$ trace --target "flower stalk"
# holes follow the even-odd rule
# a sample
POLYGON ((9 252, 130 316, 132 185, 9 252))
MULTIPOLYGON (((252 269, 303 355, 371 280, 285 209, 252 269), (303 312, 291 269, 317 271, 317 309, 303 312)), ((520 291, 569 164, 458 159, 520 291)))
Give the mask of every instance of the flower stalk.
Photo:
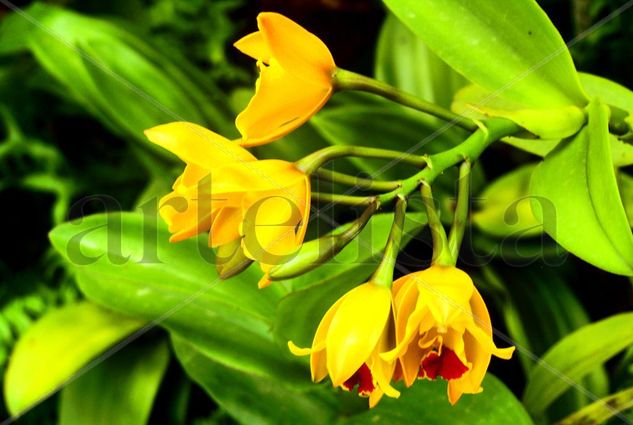
POLYGON ((391 287, 393 280, 393 273, 400 248, 406 215, 407 201, 403 195, 398 195, 394 212, 394 218, 382 260, 375 272, 370 280, 376 284, 391 287))
POLYGON ((424 156, 405 153, 393 150, 367 147, 343 145, 337 145, 324 148, 314 152, 295 162, 295 167, 307 174, 313 174, 322 166, 328 162, 335 159, 351 156, 368 158, 389 159, 397 160, 418 167, 422 167, 426 164, 426 160, 424 156))
POLYGON ((316 176, 321 179, 341 184, 355 187, 359 189, 379 191, 391 191, 400 188, 402 185, 401 181, 386 181, 360 177, 347 174, 323 168, 319 168, 316 172, 316 176))
MULTIPOLYGON (((312 198, 320 201, 338 203, 349 205, 369 205, 376 197, 382 205, 390 202, 400 195, 407 196, 419 188, 422 181, 430 184, 447 169, 467 160, 471 163, 477 160, 483 151, 492 143, 504 137, 517 133, 521 128, 511 121, 503 118, 495 118, 484 121, 484 125, 460 144, 443 152, 431 155, 408 155, 415 158, 405 157, 408 163, 427 164, 422 170, 407 178, 402 180, 399 187, 391 191, 375 196, 355 196, 319 193, 314 193, 312 198)), ((298 162, 303 162, 312 155, 316 157, 328 155, 318 153, 333 148, 354 148, 350 146, 332 146, 305 157, 298 162)), ((365 150, 374 148, 361 148, 365 150)))
POLYGON ((448 239, 448 244, 449 250, 453 258, 457 259, 467 223, 469 210, 470 180, 471 163, 467 159, 460 165, 457 200, 452 225, 448 239))
POLYGON ((424 100, 416 96, 401 91, 390 85, 366 76, 339 68, 337 68, 333 76, 333 82, 335 90, 358 90, 376 94, 397 103, 428 114, 452 123, 468 131, 476 131, 478 127, 476 123, 470 119, 454 113, 440 106, 424 100))
POLYGON ((278 281, 292 278, 306 273, 331 259, 356 238, 379 208, 378 202, 374 202, 369 205, 357 219, 347 224, 336 229, 331 233, 323 237, 306 242, 295 256, 287 261, 271 268, 267 277, 270 281, 278 281))
POLYGON ((424 181, 421 186, 421 193, 427 214, 428 224, 431 232, 433 244, 433 250, 432 265, 449 266, 454 266, 456 261, 449 248, 447 237, 436 208, 431 186, 424 181))

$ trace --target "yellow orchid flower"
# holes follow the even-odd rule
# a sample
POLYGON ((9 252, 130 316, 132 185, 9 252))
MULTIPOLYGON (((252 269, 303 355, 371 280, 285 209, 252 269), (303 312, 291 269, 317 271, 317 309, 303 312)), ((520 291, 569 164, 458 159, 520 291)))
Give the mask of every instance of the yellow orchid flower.
POLYGON ((284 256, 294 253, 303 242, 310 208, 310 182, 308 177, 289 162, 278 160, 259 160, 239 145, 201 126, 186 122, 173 122, 146 130, 145 134, 150 140, 175 154, 186 163, 185 170, 172 186, 173 191, 160 200, 160 215, 165 220, 172 235, 169 241, 177 242, 209 230, 209 246, 217 247, 240 239, 246 257, 260 262, 264 271, 283 260, 284 256))
POLYGON ((317 37, 293 21, 278 13, 265 12, 259 14, 257 18, 259 31, 250 34, 237 41, 234 46, 245 54, 257 60, 260 76, 256 84, 256 92, 244 111, 239 114, 236 120, 236 125, 243 138, 241 145, 246 146, 253 146, 265 144, 280 138, 302 125, 325 104, 333 93, 332 76, 336 68, 332 55, 325 44, 317 37))
POLYGON ((441 377, 448 381, 448 400, 454 405, 464 393, 473 394, 482 391, 481 385, 492 355, 504 359, 510 359, 515 347, 498 349, 493 342, 490 317, 484 302, 468 274, 455 267, 434 265, 425 270, 404 276, 394 282, 393 288, 396 323, 396 348, 381 355, 387 362, 399 358, 401 377, 407 386, 411 386, 417 378, 435 379, 441 377))
POLYGON ((391 291, 389 287, 376 284, 370 281, 359 286, 346 293, 328 310, 318 326, 311 348, 299 348, 291 342, 287 343, 292 353, 299 356, 310 355, 312 381, 319 382, 329 374, 334 387, 340 387, 351 392, 356 386, 360 396, 369 397, 369 407, 375 406, 384 394, 397 398, 400 393, 390 385, 396 362, 383 360, 379 355, 393 346, 393 320, 391 291))

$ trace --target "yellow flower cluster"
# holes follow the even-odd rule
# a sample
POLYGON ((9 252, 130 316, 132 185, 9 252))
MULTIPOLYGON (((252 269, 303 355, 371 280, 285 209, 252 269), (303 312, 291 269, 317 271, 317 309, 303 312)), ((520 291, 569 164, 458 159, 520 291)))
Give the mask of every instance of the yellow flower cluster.
POLYGON ((408 388, 418 379, 444 379, 448 381, 448 400, 454 405, 463 394, 474 394, 482 391, 481 384, 492 355, 509 360, 515 347, 500 349, 493 343, 491 322, 485 303, 468 275, 457 267, 433 266, 425 270, 404 276, 394 282, 392 290, 370 281, 348 292, 327 311, 318 328, 311 349, 298 348, 291 341, 288 346, 295 355, 310 355, 312 379, 317 382, 329 375, 334 385, 350 391, 356 388, 360 395, 369 397, 369 404, 372 408, 383 396, 398 397, 400 393, 390 385, 391 380, 402 380, 408 388))
MULTIPOLYGON (((244 111, 236 117, 236 126, 243 138, 232 141, 198 125, 186 122, 174 122, 149 129, 145 133, 150 140, 177 155, 187 166, 173 185, 173 191, 160 200, 160 212, 172 234, 171 241, 176 242, 209 230, 209 246, 214 247, 239 241, 246 257, 259 262, 265 272, 298 249, 303 242, 310 210, 310 178, 292 163, 280 160, 258 160, 244 148, 271 142, 285 135, 305 122, 327 102, 333 91, 332 77, 336 67, 329 51, 322 41, 289 19, 275 13, 261 13, 257 18, 259 30, 239 40, 234 46, 256 60, 260 73, 254 96, 244 111)), ((464 394, 481 392, 481 384, 492 355, 506 359, 510 358, 514 348, 498 349, 493 342, 490 319, 486 306, 469 276, 455 267, 433 266, 428 269, 402 277, 390 287, 371 281, 355 288, 343 296, 327 311, 318 328, 311 348, 300 348, 289 342, 290 350, 297 355, 310 355, 312 379, 319 382, 329 375, 334 386, 356 391, 369 399, 370 406, 376 405, 383 395, 398 397, 399 393, 390 383, 400 379, 409 387, 418 379, 442 378, 448 381, 448 400, 454 404, 464 394)), ((265 275, 259 286, 269 284, 265 275)))
MULTIPOLYGON (((172 192, 160 200, 160 214, 167 223, 172 234, 171 241, 176 242, 209 230, 209 246, 216 247, 240 239, 245 256, 259 262, 265 271, 296 251, 303 241, 310 210, 310 179, 292 163, 280 160, 258 160, 244 148, 269 143, 282 137, 305 122, 322 107, 332 94, 331 76, 336 68, 330 52, 321 40, 291 20, 277 13, 262 13, 257 17, 259 30, 242 38, 234 45, 241 51, 257 60, 260 76, 256 85, 256 92, 244 111, 236 117, 236 126, 242 136, 240 140, 231 141, 201 126, 187 122, 175 122, 148 129, 145 133, 150 140, 177 155, 187 164, 184 171, 174 184, 172 192)), ((264 286, 269 283, 265 276, 259 286, 264 286)))

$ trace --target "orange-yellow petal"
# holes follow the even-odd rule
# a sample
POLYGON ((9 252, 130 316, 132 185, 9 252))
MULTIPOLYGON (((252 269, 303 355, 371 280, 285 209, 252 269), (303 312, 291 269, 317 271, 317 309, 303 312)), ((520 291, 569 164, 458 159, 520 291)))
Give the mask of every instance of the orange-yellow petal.
POLYGON ((231 162, 255 161, 254 156, 237 144, 201 126, 188 122, 172 122, 145 130, 145 134, 149 140, 172 152, 185 162, 189 164, 194 164, 204 169, 211 170, 231 162))
POLYGON ((205 179, 210 175, 210 171, 206 169, 193 164, 187 164, 182 174, 177 178, 172 187, 176 191, 182 190, 186 190, 193 187, 200 186, 200 182, 205 179))
POLYGON ((260 70, 261 74, 258 81, 256 92, 245 109, 236 117, 236 125, 242 136, 241 145, 246 147, 264 144, 278 139, 289 133, 303 124, 325 104, 332 94, 332 87, 307 82, 282 68, 272 59, 270 66, 261 65, 260 70))
POLYGON ((179 193, 175 192, 171 192, 163 197, 160 201, 159 213, 168 226, 169 231, 173 234, 170 238, 170 242, 177 242, 189 238, 209 229, 211 225, 213 211, 210 204, 208 206, 200 204, 196 201, 186 197, 179 193))
POLYGON ((239 228, 242 221, 242 213, 240 208, 232 207, 226 207, 221 209, 213 221, 211 228, 209 243, 211 247, 217 247, 236 240, 240 238, 239 228))
POLYGON ((290 197, 295 200, 301 216, 301 220, 296 230, 295 242, 298 246, 302 244, 304 240, 309 220, 310 220, 311 193, 310 178, 305 176, 303 183, 295 186, 295 196, 291 195, 290 197))
POLYGON ((256 31, 241 38, 241 39, 234 43, 234 46, 243 53, 254 59, 263 61, 264 63, 269 64, 271 53, 267 43, 261 31, 256 31))
MULTIPOLYGON (((394 323, 393 312, 391 312, 390 317, 385 326, 381 336, 368 363, 372 374, 377 383, 377 387, 388 396, 394 398, 398 398, 401 393, 391 386, 391 382, 395 369, 396 361, 385 361, 380 355, 380 353, 388 350, 392 347, 394 342, 393 327, 394 323)), ((370 407, 373 407, 378 401, 377 399, 372 405, 372 398, 370 394, 370 407)))
POLYGON ((257 195, 264 195, 258 202, 250 206, 246 211, 241 231, 244 235, 243 244, 245 255, 257 261, 270 265, 276 265, 286 260, 288 255, 295 253, 298 249, 302 241, 297 236, 297 229, 304 216, 302 209, 305 201, 298 196, 306 197, 304 185, 295 185, 276 191, 257 195))
POLYGON ((319 38, 288 18, 278 13, 264 12, 257 16, 258 26, 264 37, 272 55, 286 71, 295 75, 307 81, 314 81, 323 86, 331 86, 331 77, 336 67, 329 49, 319 38))
POLYGON ((332 305, 325 314, 320 323, 314 336, 310 361, 312 380, 318 382, 325 378, 328 373, 326 357, 327 359, 327 336, 333 319, 348 294, 345 294, 332 305))
POLYGON ((391 309, 391 296, 390 289, 370 282, 356 287, 349 292, 335 314, 330 325, 326 340, 327 354, 327 367, 334 386, 339 386, 354 374, 369 357, 374 350, 388 320, 391 309))
POLYGON ((439 326, 449 326, 453 321, 468 315, 470 311, 469 301, 474 290, 474 286, 469 276, 461 270, 453 267, 432 266, 416 275, 421 296, 432 313, 439 326))
MULTIPOLYGON (((253 202, 257 202, 261 197, 254 192, 273 191, 284 191, 285 188, 294 186, 299 184, 303 184, 306 178, 305 174, 297 169, 293 163, 274 159, 268 160, 260 160, 251 162, 235 163, 218 168, 212 175, 212 184, 215 192, 224 192, 239 191, 246 192, 254 195, 249 197, 253 202)), ((299 201, 303 202, 303 198, 299 201)))

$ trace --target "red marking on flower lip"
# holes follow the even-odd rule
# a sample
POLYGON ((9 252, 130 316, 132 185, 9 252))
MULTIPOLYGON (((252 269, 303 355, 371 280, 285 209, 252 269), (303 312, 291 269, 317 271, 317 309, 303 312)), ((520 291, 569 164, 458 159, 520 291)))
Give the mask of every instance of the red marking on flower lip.
POLYGON ((468 367, 464 365, 453 351, 443 346, 441 355, 439 355, 434 351, 428 354, 422 361, 418 377, 427 377, 432 380, 436 379, 438 376, 448 380, 459 379, 464 373, 468 371, 468 367))
POLYGON ((357 384, 358 386, 358 394, 363 396, 367 396, 374 391, 375 387, 373 381, 373 377, 369 368, 364 362, 363 365, 347 380, 342 384, 343 388, 351 392, 357 384))

